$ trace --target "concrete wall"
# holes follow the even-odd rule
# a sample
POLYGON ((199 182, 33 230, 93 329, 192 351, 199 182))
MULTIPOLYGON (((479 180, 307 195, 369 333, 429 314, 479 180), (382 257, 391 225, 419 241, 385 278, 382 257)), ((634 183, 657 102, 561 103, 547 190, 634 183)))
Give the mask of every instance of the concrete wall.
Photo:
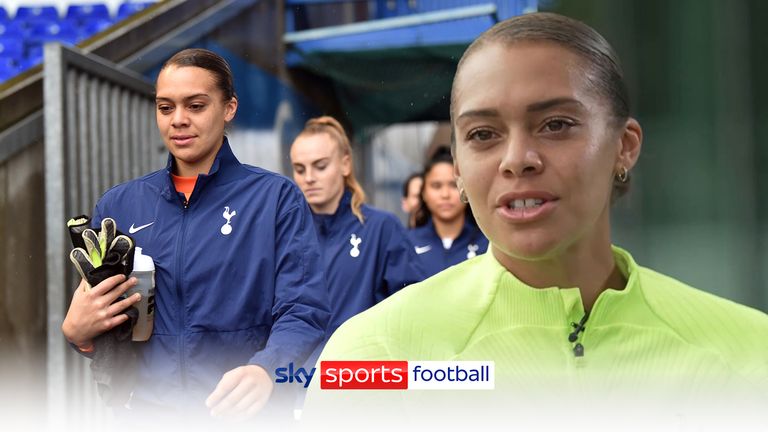
POLYGON ((12 410, 16 407, 38 406, 45 401, 45 383, 46 303, 45 280, 45 208, 43 174, 43 143, 39 141, 0 164, 0 276, 0 384, 0 404, 5 409, 12 410))

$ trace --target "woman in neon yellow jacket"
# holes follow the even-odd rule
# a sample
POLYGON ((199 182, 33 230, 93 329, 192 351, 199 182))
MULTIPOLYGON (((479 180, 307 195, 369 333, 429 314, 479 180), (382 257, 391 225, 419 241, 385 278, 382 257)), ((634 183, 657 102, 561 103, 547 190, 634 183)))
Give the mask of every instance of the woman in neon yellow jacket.
MULTIPOLYGON (((627 91, 617 56, 603 37, 585 24, 556 14, 536 13, 501 21, 471 44, 459 62, 451 94, 454 166, 461 194, 470 204, 481 229, 491 242, 490 251, 407 288, 339 328, 326 347, 320 359, 475 360, 494 360, 496 391, 471 398, 485 401, 479 405, 505 417, 513 406, 489 403, 502 393, 519 396, 548 414, 554 400, 560 408, 590 400, 643 400, 663 407, 672 400, 673 410, 700 397, 713 397, 726 387, 747 401, 768 400, 768 315, 703 292, 637 264, 629 253, 611 244, 610 203, 626 191, 641 149, 643 129, 630 114, 627 91)), ((408 400, 468 401, 432 392, 409 392, 396 396, 408 400)), ((332 400, 339 392, 313 390, 310 400, 332 400)))

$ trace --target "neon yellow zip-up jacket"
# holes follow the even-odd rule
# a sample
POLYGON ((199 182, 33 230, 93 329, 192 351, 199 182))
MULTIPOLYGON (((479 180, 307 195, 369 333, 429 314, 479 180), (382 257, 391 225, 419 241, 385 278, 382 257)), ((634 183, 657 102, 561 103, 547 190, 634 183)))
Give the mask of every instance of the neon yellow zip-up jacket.
MULTIPOLYGON (((628 252, 614 246, 613 252, 618 266, 628 281, 623 290, 608 289, 600 294, 575 342, 568 339, 585 314, 579 290, 575 288, 533 288, 521 282, 488 253, 450 268, 418 284, 410 286, 369 310, 350 319, 335 332, 322 354, 321 360, 369 359, 424 360, 494 360, 496 373, 496 395, 501 389, 526 395, 570 395, 588 393, 595 395, 630 394, 646 389, 656 397, 656 390, 672 391, 671 400, 719 391, 726 385, 739 392, 743 386, 768 399, 768 348, 768 315, 690 287, 674 279, 637 265, 628 252)), ((320 391, 314 381, 312 393, 335 397, 338 392, 320 391)))

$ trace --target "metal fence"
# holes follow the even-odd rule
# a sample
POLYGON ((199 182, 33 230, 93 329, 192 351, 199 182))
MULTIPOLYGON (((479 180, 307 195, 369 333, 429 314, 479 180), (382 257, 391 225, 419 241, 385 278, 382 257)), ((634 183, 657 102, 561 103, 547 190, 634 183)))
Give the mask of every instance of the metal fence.
POLYGON ((60 329, 71 297, 78 280, 67 256, 71 247, 65 225, 70 217, 80 214, 90 214, 98 198, 109 187, 163 166, 165 153, 153 120, 154 101, 152 84, 136 73, 119 67, 93 55, 57 44, 45 46, 44 93, 44 135, 46 258, 48 318, 47 335, 47 388, 49 423, 52 429, 65 425, 87 430, 108 423, 107 413, 98 399, 86 360, 67 346, 60 329))

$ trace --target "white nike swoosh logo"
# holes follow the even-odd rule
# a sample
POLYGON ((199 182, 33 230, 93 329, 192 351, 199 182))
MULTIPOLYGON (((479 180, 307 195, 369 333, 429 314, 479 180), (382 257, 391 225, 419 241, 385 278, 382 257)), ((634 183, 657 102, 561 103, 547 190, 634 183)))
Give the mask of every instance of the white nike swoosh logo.
POLYGON ((132 224, 129 229, 129 234, 133 234, 153 224, 155 222, 154 221, 147 224, 136 227, 132 224))
POLYGON ((427 252, 431 250, 431 245, 427 245, 422 247, 416 246, 415 248, 415 252, 418 254, 422 254, 427 252))

